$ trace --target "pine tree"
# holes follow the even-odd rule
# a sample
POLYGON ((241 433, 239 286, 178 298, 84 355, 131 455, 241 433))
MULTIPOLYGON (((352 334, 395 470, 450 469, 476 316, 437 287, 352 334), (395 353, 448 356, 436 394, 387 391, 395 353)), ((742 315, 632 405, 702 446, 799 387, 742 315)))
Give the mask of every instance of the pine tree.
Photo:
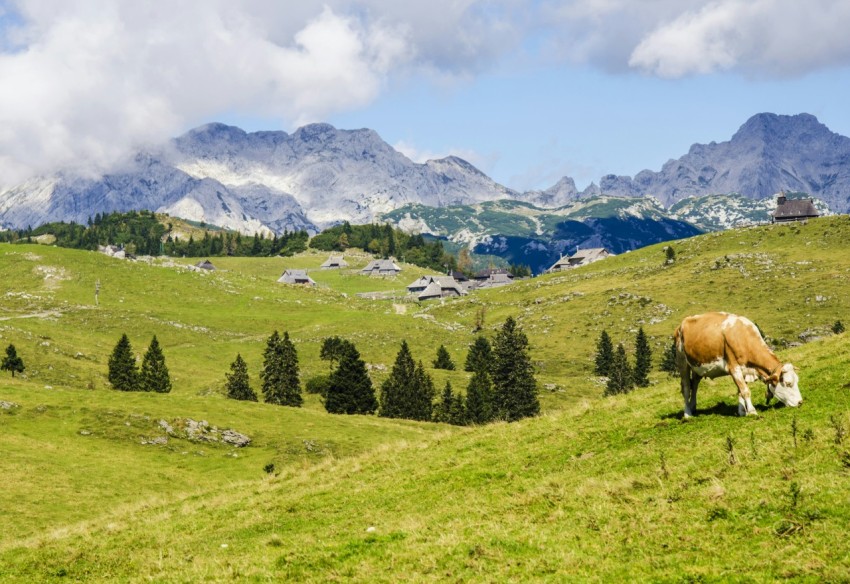
POLYGON ((537 393, 537 386, 529 353, 527 337, 518 327, 512 317, 508 317, 503 326, 496 334, 494 338, 492 356, 492 381, 493 385, 492 400, 494 418, 510 421, 515 421, 525 417, 538 415, 540 408, 537 393))
POLYGON ((433 422, 451 423, 451 417, 454 400, 454 396, 451 383, 447 381, 440 400, 438 402, 433 409, 433 422))
POLYGON ((230 365, 231 373, 226 375, 226 380, 227 397, 231 399, 257 402, 257 396, 250 386, 247 365, 239 353, 236 360, 230 365))
POLYGON ((488 370, 490 366, 490 361, 492 349, 489 341, 483 336, 478 336, 470 347, 467 356, 464 368, 465 371, 474 372, 483 369, 488 370))
POLYGON ((676 361, 676 349, 675 340, 672 340, 667 349, 664 353, 660 369, 665 372, 674 375, 678 373, 678 367, 676 361))
POLYGON ((627 393, 634 387, 633 373, 629 364, 625 349, 623 345, 619 344, 614 354, 611 364, 605 394, 606 396, 627 393))
POLYGON ((138 391, 138 373, 130 342, 126 334, 122 334, 111 355, 108 364, 108 379, 114 389, 124 391, 138 391))
POLYGON ((634 382, 637 387, 647 387, 649 383, 648 375, 652 367, 652 351, 647 337, 642 327, 640 327, 636 336, 635 345, 635 355, 634 382))
POLYGON ((163 353, 156 337, 154 336, 143 358, 139 379, 139 390, 148 392, 169 393, 172 387, 168 371, 163 353))
POLYGON ((433 362, 433 367, 436 369, 451 370, 455 370, 455 366, 446 348, 441 344, 436 353, 436 358, 433 362))
POLYGON ((466 393, 466 412, 469 422, 475 424, 485 424, 493 420, 491 401, 492 401, 492 384, 490 380, 490 376, 486 369, 480 368, 475 371, 469 383, 466 393))
POLYGON ((354 345, 348 341, 343 341, 338 367, 331 374, 324 406, 329 413, 344 414, 372 414, 378 406, 373 387, 365 365, 354 345))
POLYGON ((278 332, 274 331, 267 341, 267 345, 264 354, 263 370, 261 376, 263 381, 262 390, 265 402, 280 405, 299 407, 303 404, 299 378, 299 369, 297 353, 294 346, 286 331, 282 339, 278 332))
POLYGON ((12 343, 6 349, 6 356, 0 365, 0 370, 10 371, 13 378, 14 378, 16 372, 21 373, 26 369, 22 359, 17 354, 16 349, 12 343))
POLYGON ((602 376, 609 376, 614 351, 613 344, 607 331, 603 330, 597 344, 597 351, 595 359, 595 374, 602 376))

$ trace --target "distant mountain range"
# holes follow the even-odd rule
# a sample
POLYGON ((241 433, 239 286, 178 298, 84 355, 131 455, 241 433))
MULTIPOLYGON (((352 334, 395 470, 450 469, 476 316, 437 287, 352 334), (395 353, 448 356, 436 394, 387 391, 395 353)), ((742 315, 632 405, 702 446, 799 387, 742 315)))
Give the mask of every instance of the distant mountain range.
POLYGON ((19 228, 59 220, 83 222, 95 214, 114 210, 149 209, 246 232, 306 229, 313 231, 344 220, 361 223, 395 215, 396 210, 412 205, 442 208, 508 199, 551 209, 598 197, 654 197, 653 212, 672 221, 700 221, 698 217, 676 218, 675 205, 708 195, 738 193, 736 200, 763 200, 782 190, 805 192, 825 201, 834 212, 850 211, 850 138, 835 134, 808 114, 788 116, 761 113, 749 119, 728 142, 694 145, 684 157, 667 162, 658 173, 646 170, 633 177, 607 175, 580 193, 569 176, 547 190, 521 193, 502 186, 459 157, 450 157, 417 164, 391 147, 372 130, 339 130, 327 124, 311 124, 290 134, 276 131, 247 133, 230 125, 210 124, 194 129, 157 149, 139 153, 122 168, 94 179, 60 172, 16 185, 0 185, 0 226, 19 228))

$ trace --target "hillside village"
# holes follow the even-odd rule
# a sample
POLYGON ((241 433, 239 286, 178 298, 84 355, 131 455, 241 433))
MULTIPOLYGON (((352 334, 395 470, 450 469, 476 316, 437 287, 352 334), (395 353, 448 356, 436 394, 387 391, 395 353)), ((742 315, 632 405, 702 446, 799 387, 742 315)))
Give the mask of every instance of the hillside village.
MULTIPOLYGON (((74 460, 89 460, 83 470, 55 459, 45 471, 6 470, 17 478, 8 494, 19 502, 2 526, 9 535, 0 555, 22 580, 62 570, 82 575, 74 550, 87 549, 99 572, 117 544, 133 550, 113 568, 115 574, 162 575, 140 542, 146 522, 174 516, 172 497, 151 503, 161 512, 143 522, 132 504, 138 493, 205 493, 182 511, 193 524, 215 525, 203 538, 163 535, 182 558, 197 546, 209 548, 210 559, 193 556, 193 567, 213 579, 221 573, 213 559, 224 553, 243 570, 310 580, 321 552, 296 543, 303 531, 250 519, 254 532, 235 531, 223 516, 248 514, 264 497, 223 488, 236 477, 275 497, 270 513, 296 517, 312 535, 344 547, 349 541, 408 542, 390 555, 358 553, 336 565, 359 577, 399 560, 416 573, 420 554, 436 554, 439 536, 418 535, 403 518, 411 517, 430 534, 441 520, 405 504, 378 505, 374 500, 393 501, 404 492, 477 499, 487 510, 484 523, 455 505, 434 504, 439 516, 484 532, 458 544, 463 554, 448 556, 452 572, 472 577, 467 545, 487 551, 474 565, 490 568, 517 556, 492 543, 508 527, 521 542, 543 537, 547 548, 566 555, 575 541, 587 541, 589 558, 569 560, 570 573, 649 576, 675 569, 691 548, 676 533, 711 549, 728 549, 740 529, 764 544, 789 541, 821 559, 804 573, 829 579, 847 562, 819 545, 843 532, 847 516, 832 483, 844 481, 844 433, 850 422, 841 387, 850 382, 840 359, 848 341, 836 324, 847 319, 847 217, 839 216, 710 234, 616 255, 581 249, 574 255, 601 259, 568 269, 573 253, 559 260, 560 269, 534 278, 512 280, 504 269, 478 271, 473 276, 510 285, 474 287, 475 277, 447 275, 400 261, 376 261, 373 255, 352 249, 338 255, 311 248, 290 257, 117 258, 98 253, 25 243, 0 245, 3 280, 0 343, 15 345, 26 370, 0 382, 0 440, 26 462, 43 460, 41 447, 12 437, 34 432, 44 444, 60 439, 74 460), (732 381, 727 377, 703 384, 697 415, 685 425, 677 380, 660 369, 673 329, 683 316, 717 308, 746 315, 759 324, 772 348, 798 367, 805 406, 795 410, 765 403, 753 384, 757 418, 738 418, 732 381), (320 357, 324 341, 336 336, 354 343, 378 398, 405 342, 412 360, 432 380, 435 423, 367 415, 326 414, 322 396, 306 387, 339 366, 320 357), (509 317, 527 337, 540 413, 513 423, 453 426, 452 407, 467 392, 474 374, 462 367, 477 338, 495 339, 509 317), (287 333, 298 353, 303 402, 299 408, 226 399, 231 360, 243 356, 248 384, 259 395, 264 350, 274 329, 287 333), (170 393, 112 391, 107 378, 107 357, 123 332, 140 349, 156 336, 170 371, 170 393), (598 340, 603 331, 632 356, 637 330, 644 329, 653 357, 647 386, 607 397, 606 381, 593 372, 598 340), (672 553, 667 560, 626 562, 631 544, 608 542, 607 528, 672 553), (47 537, 39 533, 89 520, 86 535, 47 537), (114 473, 117 459, 125 480, 139 485, 131 494, 100 480, 114 473), (323 492, 352 491, 353 499, 337 511, 323 492), (340 535, 307 518, 317 513, 348 528, 340 535), (455 369, 436 368, 441 347, 455 369), (753 493, 762 492, 766 502, 751 514, 753 493), (682 435, 695 445, 695 453, 678 448, 682 435), (501 485, 481 500, 482 483, 501 485), (613 551, 614 558, 599 560, 602 545, 613 551), (584 503, 577 508, 567 493, 580 493, 584 503), (42 542, 36 551, 25 543, 34 536, 42 542), (88 496, 65 491, 65 481, 88 496), (385 301, 357 294, 385 293, 385 301), (107 526, 124 516, 118 532, 107 526), (361 477, 377 487, 356 487, 361 477), (64 480, 46 482, 44 472, 64 480), (718 520, 731 528, 716 532, 718 520), (210 484, 197 485, 202 472, 210 484)), ((539 575, 562 569, 535 547, 520 553, 539 575)), ((753 573, 775 575, 793 568, 792 559, 754 553, 764 563, 753 573)), ((734 555, 718 564, 695 566, 686 573, 724 574, 742 559, 734 555)), ((162 566, 181 571, 178 557, 167 556, 162 566)))

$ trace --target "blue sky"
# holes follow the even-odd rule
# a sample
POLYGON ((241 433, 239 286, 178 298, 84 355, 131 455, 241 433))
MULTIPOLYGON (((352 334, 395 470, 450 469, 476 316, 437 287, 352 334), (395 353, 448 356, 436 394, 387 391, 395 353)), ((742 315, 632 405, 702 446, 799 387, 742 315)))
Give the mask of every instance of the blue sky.
POLYGON ((189 0, 169 6, 125 0, 0 0, 0 176, 17 180, 64 167, 101 173, 137 148, 155 144, 202 123, 221 120, 250 130, 293 129, 309 121, 326 121, 340 128, 370 128, 417 161, 452 154, 466 158, 502 184, 519 190, 547 188, 565 175, 574 177, 580 189, 607 173, 632 175, 684 154, 692 143, 727 140, 751 115, 765 111, 784 114, 811 113, 835 132, 850 136, 850 34, 850 4, 844 0, 643 0, 436 0, 400 3, 394 0, 304 0, 297 3, 268 0, 189 0))

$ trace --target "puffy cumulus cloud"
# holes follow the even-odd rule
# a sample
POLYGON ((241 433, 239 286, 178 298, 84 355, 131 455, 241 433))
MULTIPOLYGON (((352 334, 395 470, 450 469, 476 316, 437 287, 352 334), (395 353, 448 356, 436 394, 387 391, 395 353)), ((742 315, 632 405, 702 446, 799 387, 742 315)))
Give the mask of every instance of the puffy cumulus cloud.
POLYGON ((785 76, 802 74, 815 69, 850 63, 850 37, 846 32, 846 23, 850 21, 850 4, 844 0, 811 0, 807 2, 792 0, 722 0, 708 3, 696 10, 685 11, 670 22, 663 23, 647 35, 633 51, 628 64, 664 77, 680 77, 684 75, 707 73, 734 68, 759 75, 785 76))
POLYGON ((2 32, 7 50, 0 54, 0 167, 5 183, 59 168, 87 169, 93 172, 105 170, 135 148, 164 140, 188 125, 228 111, 246 111, 277 117, 285 124, 319 120, 331 113, 367 104, 376 97, 389 70, 411 58, 412 50, 403 30, 378 21, 368 22, 323 7, 304 17, 291 35, 274 39, 269 24, 237 2, 193 0, 167 4, 129 1, 88 1, 40 0, 18 5, 16 24, 7 24, 2 32))
POLYGON ((828 67, 850 65, 850 37, 844 29, 850 18, 850 4, 844 0, 694 0, 578 0, 574 1, 542 0, 537 20, 539 27, 548 37, 547 47, 549 56, 582 64, 588 63, 615 72, 637 69, 654 75, 669 78, 731 70, 762 76, 793 76, 828 67))
POLYGON ((770 75, 791 75, 850 62, 850 38, 841 27, 850 20, 850 4, 844 0, 605 0, 438 0, 403 2, 396 0, 183 0, 169 3, 128 0, 0 0, 0 179, 4 184, 31 175, 84 164, 94 171, 105 169, 140 146, 161 142, 189 126, 230 114, 279 119, 286 128, 371 104, 394 74, 431 73, 431 79, 468 78, 504 62, 529 63, 529 58, 586 64, 617 72, 635 69, 668 78, 730 69, 770 75))

